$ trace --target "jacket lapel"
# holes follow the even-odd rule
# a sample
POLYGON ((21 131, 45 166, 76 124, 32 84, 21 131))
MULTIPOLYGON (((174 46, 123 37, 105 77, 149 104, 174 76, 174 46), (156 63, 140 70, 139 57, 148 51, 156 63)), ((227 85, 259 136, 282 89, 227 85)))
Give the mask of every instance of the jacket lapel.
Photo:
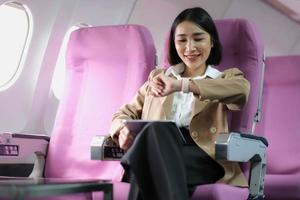
POLYGON ((192 112, 192 118, 203 110, 209 102, 209 100, 203 101, 201 101, 197 98, 194 99, 194 100, 192 112))
POLYGON ((172 104, 174 96, 174 93, 173 93, 169 95, 164 97, 160 97, 160 101, 165 114, 166 119, 170 116, 172 108, 172 104))

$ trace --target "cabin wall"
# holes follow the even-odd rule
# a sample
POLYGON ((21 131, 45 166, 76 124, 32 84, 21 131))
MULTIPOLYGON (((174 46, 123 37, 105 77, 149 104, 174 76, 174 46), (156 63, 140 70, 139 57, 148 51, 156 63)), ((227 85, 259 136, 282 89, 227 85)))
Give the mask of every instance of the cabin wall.
POLYGON ((300 52, 296 52, 295 48, 300 45, 299 41, 300 37, 300 25, 291 19, 272 7, 260 0, 253 0, 249 1, 245 0, 234 0, 234 2, 229 8, 223 18, 235 18, 240 16, 248 19, 254 21, 257 25, 262 35, 265 45, 265 51, 267 56, 299 54, 300 52))
POLYGON ((261 32, 265 45, 265 51, 267 56, 276 55, 281 55, 300 54, 300 25, 278 11, 261 0, 221 0, 223 1, 215 0, 150 0, 152 1, 144 0, 138 0, 135 8, 128 23, 143 24, 149 28, 153 35, 159 53, 162 49, 166 34, 170 27, 173 20, 179 12, 186 8, 197 6, 202 7, 208 11, 214 19, 231 18, 245 18, 254 22, 261 32))
MULTIPOLYGON (((0 92, 0 103, 1 107, 0 122, 0 128, 1 132, 21 132, 26 125, 31 116, 32 103, 33 103, 36 88, 43 87, 45 85, 37 85, 37 84, 41 68, 42 70, 43 61, 50 36, 60 5, 59 1, 36 1, 20 0, 19 2, 27 6, 31 13, 33 22, 32 37, 31 41, 29 43, 27 56, 25 60, 23 69, 20 75, 14 84, 9 88, 0 92)), ((1 0, 0 3, 6 2, 1 0)))
MULTIPOLYGON (((28 48, 28 52, 23 69, 20 76, 12 87, 0 92, 0 103, 1 107, 0 120, 0 132, 21 132, 42 134, 49 134, 52 128, 56 111, 58 105, 58 101, 54 96, 51 90, 51 82, 61 44, 66 31, 72 26, 82 22, 94 26, 102 25, 121 24, 126 23, 128 19, 135 2, 135 0, 127 0, 126 2, 122 0, 96 0, 87 2, 83 0, 53 0, 49 1, 31 0, 17 0, 28 7, 32 15, 33 24, 32 39, 28 48)), ((0 0, 0 4, 7 2, 0 0)))
MULTIPOLYGON (((265 45, 266 56, 300 54, 300 25, 290 19, 278 11, 261 0, 157 0, 88 0, 15 0, 28 7, 32 15, 33 23, 32 38, 29 43, 27 56, 24 62, 24 67, 16 83, 6 90, 0 91, 0 132, 22 132, 51 134, 57 108, 59 102, 53 94, 51 87, 52 78, 61 45, 66 31, 72 26, 81 23, 88 24, 92 26, 122 24, 140 24, 148 27, 152 34, 157 48, 159 64, 161 60, 161 52, 165 39, 167 33, 175 16, 184 9, 189 7, 200 6, 206 9, 215 19, 228 18, 246 18, 256 23, 262 35, 265 45)), ((7 1, 0 0, 0 4, 7 1)))

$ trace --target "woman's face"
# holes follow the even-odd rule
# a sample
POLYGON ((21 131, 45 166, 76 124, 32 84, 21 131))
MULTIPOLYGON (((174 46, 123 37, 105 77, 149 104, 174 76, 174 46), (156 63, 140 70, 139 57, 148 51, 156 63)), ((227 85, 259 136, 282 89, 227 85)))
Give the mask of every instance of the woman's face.
POLYGON ((209 34, 194 23, 188 21, 184 21, 177 25, 175 30, 174 37, 175 47, 178 54, 181 59, 187 67, 195 69, 201 67, 206 67, 206 61, 210 55, 211 49, 213 45, 211 41, 211 38, 209 34))

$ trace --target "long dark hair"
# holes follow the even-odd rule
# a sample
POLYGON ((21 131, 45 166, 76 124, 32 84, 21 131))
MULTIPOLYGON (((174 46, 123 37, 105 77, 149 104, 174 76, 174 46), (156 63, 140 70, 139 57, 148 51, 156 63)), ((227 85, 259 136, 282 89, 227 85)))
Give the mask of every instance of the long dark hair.
POLYGON ((169 55, 168 59, 170 64, 173 65, 180 63, 182 61, 177 53, 175 46, 174 39, 174 35, 176 28, 181 22, 185 21, 189 21, 194 23, 204 30, 210 35, 212 42, 213 46, 211 50, 210 54, 206 62, 207 65, 217 65, 220 63, 222 56, 222 46, 220 42, 217 30, 215 25, 211 17, 207 12, 207 11, 202 8, 198 7, 194 7, 196 8, 191 8, 183 10, 175 19, 172 25, 169 40, 169 55))

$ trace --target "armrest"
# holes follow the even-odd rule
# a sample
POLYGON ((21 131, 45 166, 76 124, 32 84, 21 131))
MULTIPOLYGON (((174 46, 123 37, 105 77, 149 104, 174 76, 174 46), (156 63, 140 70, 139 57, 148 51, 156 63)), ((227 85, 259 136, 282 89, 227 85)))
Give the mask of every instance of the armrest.
POLYGON ((50 137, 44 135, 30 134, 8 133, 0 133, 0 166, 5 166, 6 169, 8 169, 8 174, 14 174, 12 171, 20 169, 22 170, 22 167, 26 168, 27 170, 24 169, 24 173, 20 176, 42 177, 43 173, 45 158, 47 153, 48 145, 50 137), (33 171, 37 169, 39 171, 33 171), (30 170, 35 169, 32 171, 30 170))
POLYGON ((251 171, 249 183, 250 187, 250 194, 248 199, 264 199, 264 178, 266 171, 266 155, 265 155, 268 144, 267 140, 265 138, 257 136, 232 132, 230 133, 221 133, 215 142, 216 146, 216 150, 215 154, 217 159, 221 160, 225 160, 239 162, 246 162, 250 161, 251 165, 251 171))
POLYGON ((125 151, 119 147, 119 145, 115 143, 111 137, 109 136, 102 136, 96 135, 98 136, 94 136, 91 143, 91 159, 94 160, 120 160, 125 153, 125 151))
POLYGON ((241 137, 250 138, 258 141, 258 140, 262 142, 263 143, 268 147, 268 142, 266 138, 259 136, 248 134, 239 133, 241 137))
POLYGON ((263 159, 265 158, 265 154, 266 148, 268 144, 266 139, 262 137, 234 132, 230 132, 232 133, 221 133, 218 137, 215 143, 216 145, 216 159, 240 162, 247 162, 252 159, 263 159))

